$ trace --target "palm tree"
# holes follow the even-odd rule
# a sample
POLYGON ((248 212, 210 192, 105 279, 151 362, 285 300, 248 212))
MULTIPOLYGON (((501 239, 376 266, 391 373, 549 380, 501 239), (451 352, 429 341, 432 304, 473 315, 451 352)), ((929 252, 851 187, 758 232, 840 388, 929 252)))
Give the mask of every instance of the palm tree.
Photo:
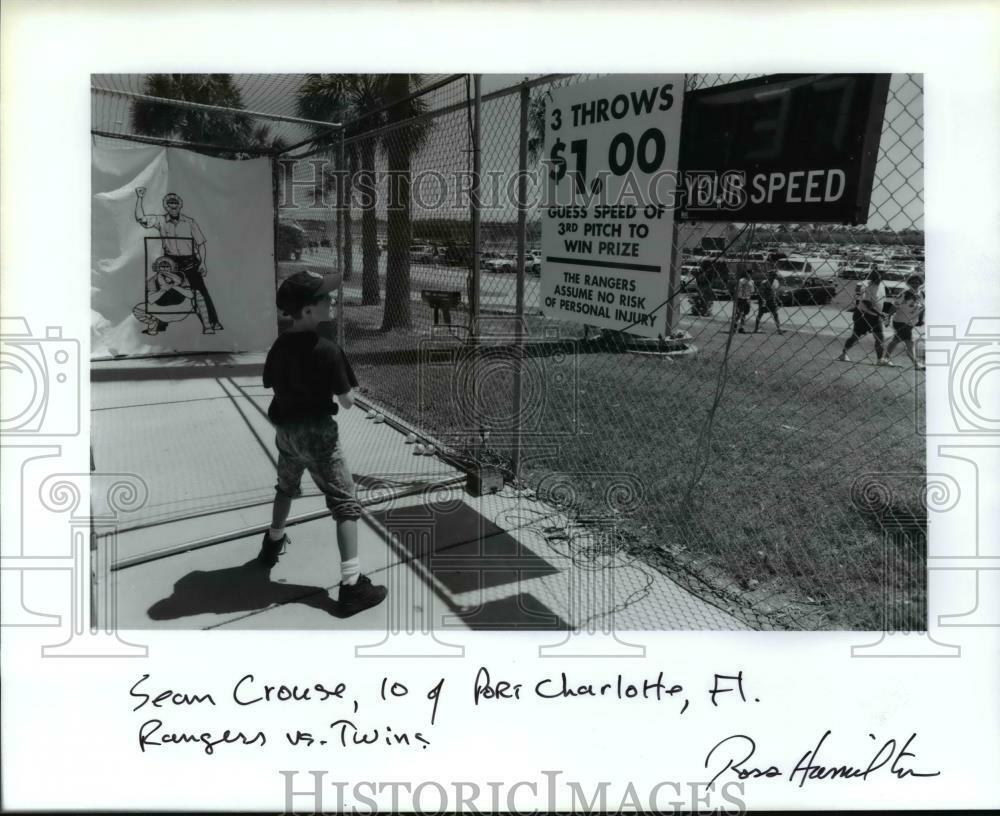
POLYGON ((537 93, 530 99, 528 109, 528 127, 529 131, 528 146, 528 153, 529 161, 533 163, 539 159, 544 149, 546 100, 550 95, 548 90, 537 93))
MULTIPOLYGON (((389 245, 387 253, 387 299, 382 328, 409 325, 409 176, 410 158, 426 139, 429 128, 424 123, 392 131, 383 137, 364 138, 365 133, 375 131, 387 124, 422 115, 427 107, 423 101, 406 98, 421 86, 420 75, 352 74, 309 74, 299 91, 298 109, 301 116, 321 121, 345 121, 344 137, 348 142, 346 153, 350 164, 347 187, 349 197, 355 178, 365 194, 362 204, 362 305, 378 304, 381 299, 378 270, 377 214, 375 196, 375 154, 380 147, 386 157, 390 173, 390 202, 398 202, 403 206, 389 209, 389 245), (406 102, 389 107, 400 99, 406 102)), ((350 264, 350 222, 346 211, 345 254, 350 264)))
MULTIPOLYGON (((411 242, 411 158, 427 140, 431 125, 424 120, 417 123, 404 126, 385 134, 381 142, 388 166, 389 204, 387 212, 387 262, 386 297, 382 327, 383 331, 411 326, 410 303, 410 270, 409 249, 411 242)), ((385 91, 386 102, 391 104, 386 116, 387 124, 406 121, 425 112, 425 101, 408 98, 421 87, 421 76, 409 74, 392 74, 387 77, 385 91)))
MULTIPOLYGON (((539 90, 530 98, 528 106, 528 138, 527 143, 528 161, 530 165, 534 165, 542 158, 545 146, 547 100, 551 99, 551 92, 547 90, 539 90)), ((544 175, 536 180, 544 185, 548 183, 544 175)))
MULTIPOLYGON (((191 109, 140 99, 135 102, 131 114, 133 128, 138 134, 174 139, 196 145, 218 145, 219 150, 191 147, 195 151, 226 158, 243 158, 262 151, 279 150, 283 145, 282 140, 274 138, 266 125, 255 124, 249 115, 191 109)), ((216 106, 233 110, 243 110, 242 94, 230 74, 149 74, 144 81, 144 93, 151 96, 216 106)))
MULTIPOLYGON (((299 115, 316 121, 344 122, 381 106, 381 97, 375 75, 345 74, 309 74, 300 88, 297 101, 299 115)), ((351 141, 345 151, 348 168, 337 168, 343 173, 346 169, 345 192, 346 209, 343 214, 345 230, 344 243, 344 279, 350 279, 353 266, 353 240, 351 218, 351 202, 355 181, 359 182, 363 189, 374 188, 374 147, 369 139, 359 142, 351 141)), ((377 219, 374 201, 364 200, 362 204, 362 305, 377 305, 381 299, 378 267, 377 219)), ((345 125, 344 138, 349 139, 362 131, 357 125, 345 125)), ((320 137, 329 135, 328 129, 316 127, 314 132, 320 137)), ((332 147, 326 153, 333 156, 336 148, 332 147)), ((369 129, 369 122, 365 120, 364 129, 369 129)))

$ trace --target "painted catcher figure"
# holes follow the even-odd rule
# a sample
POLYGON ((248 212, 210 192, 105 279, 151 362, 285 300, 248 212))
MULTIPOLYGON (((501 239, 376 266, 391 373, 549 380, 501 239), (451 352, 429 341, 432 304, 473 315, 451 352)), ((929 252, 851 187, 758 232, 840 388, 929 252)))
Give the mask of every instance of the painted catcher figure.
POLYGON ((133 307, 133 315, 145 326, 143 333, 149 335, 155 335, 166 330, 169 323, 181 321, 191 314, 197 314, 203 326, 209 325, 207 311, 205 305, 186 284, 172 259, 162 256, 154 261, 152 265, 153 274, 146 280, 146 301, 133 307))

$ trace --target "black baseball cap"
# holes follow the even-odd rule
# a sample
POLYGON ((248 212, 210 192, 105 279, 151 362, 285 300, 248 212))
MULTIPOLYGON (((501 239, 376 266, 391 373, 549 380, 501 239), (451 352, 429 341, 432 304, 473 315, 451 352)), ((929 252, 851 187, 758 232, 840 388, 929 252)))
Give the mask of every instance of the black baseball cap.
POLYGON ((316 302, 324 295, 336 289, 338 285, 338 277, 333 275, 323 275, 307 270, 302 270, 291 275, 282 282, 277 291, 276 304, 281 311, 288 313, 316 302))

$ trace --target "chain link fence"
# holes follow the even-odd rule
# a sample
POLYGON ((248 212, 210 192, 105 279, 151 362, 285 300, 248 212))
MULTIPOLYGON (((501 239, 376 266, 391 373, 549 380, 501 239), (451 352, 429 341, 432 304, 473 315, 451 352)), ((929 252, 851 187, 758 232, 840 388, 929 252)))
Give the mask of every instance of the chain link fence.
MULTIPOLYGON (((328 137, 296 151, 319 131, 298 121, 269 122, 276 165, 277 279, 303 266, 344 273, 336 332, 352 361, 370 402, 401 419, 452 461, 471 469, 497 469, 524 495, 540 497, 573 515, 580 529, 599 527, 602 537, 568 535, 564 544, 580 565, 600 566, 616 553, 663 573, 757 629, 925 629, 926 593, 923 415, 924 383, 900 351, 897 367, 876 366, 869 339, 852 349, 856 365, 837 362, 850 329, 856 287, 874 264, 882 270, 890 297, 923 269, 922 77, 900 73, 891 79, 867 225, 855 227, 824 224, 682 223, 663 254, 677 263, 679 286, 663 309, 673 309, 676 337, 653 342, 541 316, 539 293, 541 229, 539 212, 546 105, 552 88, 592 78, 578 75, 495 82, 480 92, 467 76, 423 78, 424 93, 410 74, 394 92, 403 103, 338 108, 341 138, 328 137), (742 326, 732 313, 737 277, 772 265, 783 283, 776 312, 754 306, 742 326), (715 277, 708 286, 698 272, 708 261, 715 277)), ((310 111, 306 76, 275 89, 289 121, 310 111)), ((128 119, 108 99, 125 99, 126 88, 95 94, 95 122, 128 119)), ((750 75, 687 75, 688 91, 736 82, 750 75)))
MULTIPOLYGON (((590 78, 576 75, 481 95, 478 209, 470 175, 474 165, 474 93, 463 81, 418 120, 346 140, 346 149, 373 160, 376 194, 367 203, 356 188, 346 224, 342 339, 372 400, 424 433, 464 466, 498 468, 528 496, 537 495, 574 514, 581 523, 603 522, 602 558, 610 547, 668 575, 756 628, 840 629, 865 628, 923 629, 925 609, 925 548, 898 543, 924 540, 924 452, 917 421, 923 410, 923 385, 908 366, 846 365, 836 360, 850 331, 855 289, 871 263, 882 267, 890 294, 923 269, 922 86, 918 75, 895 75, 890 87, 867 226, 684 223, 678 230, 678 247, 663 247, 680 265, 681 291, 672 295, 684 341, 674 354, 623 335, 542 317, 539 306, 540 214, 530 192, 523 217, 518 206, 518 171, 523 127, 529 174, 536 185, 544 148, 544 109, 550 88, 590 78), (785 290, 776 313, 750 314, 742 335, 732 321, 732 288, 742 267, 775 256, 785 290), (690 272, 708 256, 726 262, 708 314, 693 314, 690 272), (393 222, 393 173, 400 169, 398 153, 408 154, 410 215, 393 222), (479 231, 478 284, 471 268, 479 231), (520 295, 517 270, 526 268, 520 295)), ((689 75, 688 90, 747 79, 746 75, 689 75)), ((876 362, 867 347, 858 346, 853 354, 876 362)), ((370 187, 362 166, 353 178, 370 187)))

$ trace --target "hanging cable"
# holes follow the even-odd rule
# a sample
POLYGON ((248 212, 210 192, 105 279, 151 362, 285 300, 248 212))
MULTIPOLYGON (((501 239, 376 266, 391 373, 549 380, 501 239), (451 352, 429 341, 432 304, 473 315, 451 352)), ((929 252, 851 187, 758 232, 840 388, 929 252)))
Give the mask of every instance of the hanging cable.
MULTIPOLYGON (((730 323, 727 335, 723 358, 719 371, 714 398, 706 421, 702 428, 695 454, 696 470, 686 490, 682 504, 688 506, 693 491, 703 477, 708 465, 711 440, 715 416, 724 394, 728 378, 728 361, 736 325, 735 318, 730 323)), ((751 223, 749 236, 744 248, 742 258, 744 263, 757 227, 751 223)), ((747 228, 746 224, 740 234, 747 228)), ((736 305, 734 300, 734 317, 736 305)), ((729 246, 740 236, 738 235, 729 246)))

